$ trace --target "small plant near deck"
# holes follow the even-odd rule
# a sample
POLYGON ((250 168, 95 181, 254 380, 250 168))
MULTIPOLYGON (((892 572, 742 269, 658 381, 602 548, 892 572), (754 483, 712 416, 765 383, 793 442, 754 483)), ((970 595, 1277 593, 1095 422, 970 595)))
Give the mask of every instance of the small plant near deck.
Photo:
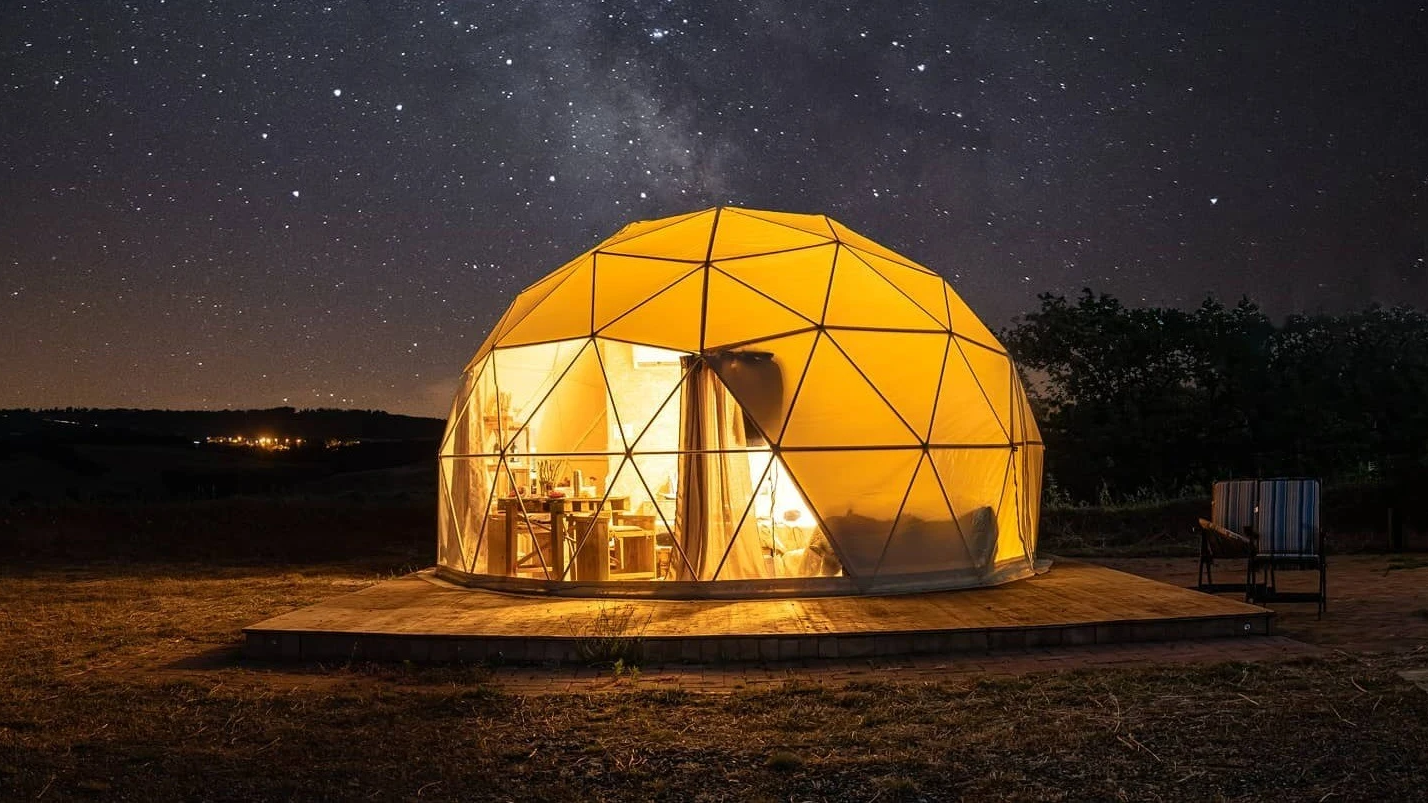
POLYGON ((602 605, 592 620, 584 625, 572 624, 572 633, 576 638, 576 652, 581 660, 592 665, 611 665, 615 670, 616 677, 632 671, 642 659, 643 635, 652 615, 647 615, 641 620, 637 619, 637 610, 635 606, 626 604, 613 606, 602 605))
POLYGON ((627 664, 623 659, 616 659, 612 667, 612 673, 615 679, 626 678, 632 682, 637 682, 641 676, 641 671, 638 665, 627 664))

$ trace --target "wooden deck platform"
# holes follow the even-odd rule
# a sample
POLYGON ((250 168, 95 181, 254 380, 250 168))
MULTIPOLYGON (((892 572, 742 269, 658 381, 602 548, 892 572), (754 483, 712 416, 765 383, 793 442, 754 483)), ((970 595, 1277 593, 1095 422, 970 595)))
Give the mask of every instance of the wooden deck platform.
POLYGON ((1059 560, 1048 573, 996 587, 891 596, 742 600, 600 600, 523 596, 454 586, 435 579, 429 569, 273 618, 246 628, 245 654, 259 659, 463 661, 492 660, 534 662, 579 660, 591 637, 640 636, 643 659, 653 662, 842 658, 978 651, 1012 648, 1268 635, 1271 611, 1086 563, 1059 560), (626 619, 624 629, 609 627, 609 619, 626 619))

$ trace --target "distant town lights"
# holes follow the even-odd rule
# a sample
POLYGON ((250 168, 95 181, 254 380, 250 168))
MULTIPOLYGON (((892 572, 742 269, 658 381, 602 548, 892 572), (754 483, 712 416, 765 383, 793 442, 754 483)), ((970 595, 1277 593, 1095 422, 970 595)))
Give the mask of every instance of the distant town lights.
MULTIPOLYGON (((221 436, 207 436, 202 443, 213 445, 269 451, 285 451, 302 447, 308 440, 304 438, 266 435, 225 435, 221 436)), ((344 439, 328 438, 321 443, 325 449, 335 449, 348 446, 360 445, 361 441, 356 439, 344 439)))

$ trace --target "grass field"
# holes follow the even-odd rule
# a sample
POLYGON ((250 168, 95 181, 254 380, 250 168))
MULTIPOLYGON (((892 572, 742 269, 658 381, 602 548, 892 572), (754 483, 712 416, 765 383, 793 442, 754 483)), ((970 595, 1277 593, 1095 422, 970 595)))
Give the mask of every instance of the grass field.
POLYGON ((149 565, 73 570, 46 567, 0 578, 0 799, 43 799, 780 800, 1422 799, 1428 731, 1428 694, 1399 678, 1395 670, 1422 664, 1422 653, 1344 654, 1286 663, 1140 667, 1041 673, 1001 679, 959 677, 938 683, 792 684, 779 689, 714 695, 639 689, 601 694, 524 696, 503 692, 481 667, 245 665, 237 654, 242 625, 382 579, 370 566, 227 567, 149 565))

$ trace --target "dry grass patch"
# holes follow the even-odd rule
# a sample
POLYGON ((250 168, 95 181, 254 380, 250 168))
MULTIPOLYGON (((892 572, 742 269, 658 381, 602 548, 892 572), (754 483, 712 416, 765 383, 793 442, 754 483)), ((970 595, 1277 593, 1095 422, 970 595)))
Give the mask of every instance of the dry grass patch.
POLYGON ((296 571, 201 573, 154 569, 125 574, 51 573, 0 581, 0 631, 14 649, 0 653, 0 798, 217 799, 763 800, 1410 799, 1422 795, 1422 746, 1428 742, 1428 696, 1395 675, 1421 656, 1182 667, 1146 667, 928 683, 864 683, 831 688, 805 682, 765 691, 712 695, 660 690, 522 697, 492 689, 480 667, 345 666, 281 668, 244 665, 237 657, 239 627, 379 579, 337 566, 296 571))

